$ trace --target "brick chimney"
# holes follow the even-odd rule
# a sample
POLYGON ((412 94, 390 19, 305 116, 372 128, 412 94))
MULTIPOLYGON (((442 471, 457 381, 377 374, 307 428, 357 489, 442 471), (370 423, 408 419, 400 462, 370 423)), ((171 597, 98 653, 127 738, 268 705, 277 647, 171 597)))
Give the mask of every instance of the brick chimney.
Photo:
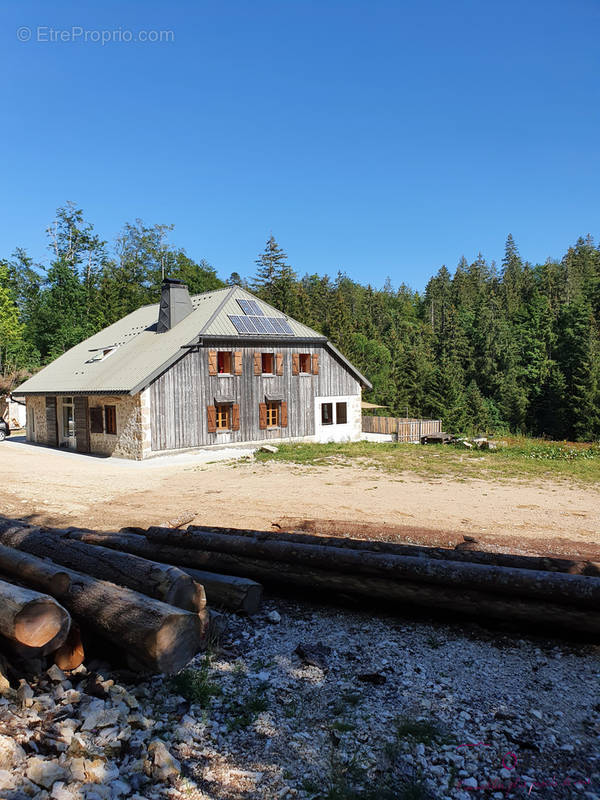
POLYGON ((164 278, 161 287, 161 296, 157 329, 157 333, 163 333, 169 331, 185 318, 194 310, 192 304, 189 294, 187 285, 180 280, 164 278))

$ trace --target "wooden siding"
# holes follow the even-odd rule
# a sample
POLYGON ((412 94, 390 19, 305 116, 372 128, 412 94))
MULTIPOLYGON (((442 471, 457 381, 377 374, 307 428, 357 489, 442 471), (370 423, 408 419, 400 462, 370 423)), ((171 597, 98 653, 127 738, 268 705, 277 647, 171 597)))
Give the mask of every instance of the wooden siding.
POLYGON ((341 362, 320 345, 287 347, 282 345, 262 346, 246 343, 216 345, 212 345, 188 353, 150 385, 151 433, 152 451, 180 449, 230 442, 246 442, 314 435, 314 397, 360 395, 360 384, 341 362), (214 405, 218 396, 230 396, 239 407, 239 430, 226 433, 209 432, 207 407, 214 405), (279 397, 288 403, 288 427, 262 430, 259 425, 259 404, 265 402, 266 395, 279 397), (242 350, 242 376, 209 375, 209 353, 219 349, 230 350, 242 350), (283 375, 254 375, 255 353, 283 354, 283 375), (292 356, 300 353, 319 354, 319 374, 292 375, 292 356))
POLYGON ((58 446, 58 431, 57 408, 57 400, 56 396, 46 396, 46 419, 47 439, 46 444, 53 446, 58 446))

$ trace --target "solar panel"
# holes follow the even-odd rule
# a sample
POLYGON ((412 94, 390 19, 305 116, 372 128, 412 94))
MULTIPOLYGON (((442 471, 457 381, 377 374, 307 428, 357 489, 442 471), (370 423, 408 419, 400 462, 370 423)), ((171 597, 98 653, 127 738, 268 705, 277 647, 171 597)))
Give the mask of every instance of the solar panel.
POLYGON ((264 314, 257 302, 252 300, 238 299, 237 301, 240 307, 245 315, 256 316, 264 316, 264 314))
POLYGON ((239 334, 254 333, 273 335, 280 334, 293 335, 293 330, 285 318, 274 318, 263 316, 233 315, 229 315, 229 318, 239 334))
POLYGON ((290 335, 293 335, 293 331, 291 327, 285 318, 269 318, 277 332, 290 335))

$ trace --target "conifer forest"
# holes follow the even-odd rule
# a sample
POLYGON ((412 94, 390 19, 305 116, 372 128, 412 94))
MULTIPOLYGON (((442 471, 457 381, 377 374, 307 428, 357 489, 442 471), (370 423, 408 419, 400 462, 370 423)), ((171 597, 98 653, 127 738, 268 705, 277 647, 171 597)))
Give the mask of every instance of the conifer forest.
POLYGON ((23 378, 82 340, 143 305, 158 302, 162 274, 185 281, 192 295, 238 283, 284 312, 326 335, 374 385, 363 399, 386 406, 389 416, 442 418, 444 429, 453 433, 521 433, 580 442, 600 439, 600 249, 590 236, 581 237, 558 259, 535 265, 522 260, 514 238, 508 234, 501 264, 489 263, 481 253, 471 264, 463 257, 456 266, 432 266, 432 274, 422 294, 403 284, 401 275, 391 275, 382 288, 360 285, 341 272, 334 275, 300 274, 272 235, 254 263, 249 257, 247 274, 218 275, 218 269, 204 260, 196 262, 170 241, 171 225, 146 225, 140 220, 125 225, 115 243, 109 248, 75 205, 69 203, 59 209, 48 231, 49 248, 46 263, 35 263, 21 246, 0 260, 0 392, 16 387, 23 378))

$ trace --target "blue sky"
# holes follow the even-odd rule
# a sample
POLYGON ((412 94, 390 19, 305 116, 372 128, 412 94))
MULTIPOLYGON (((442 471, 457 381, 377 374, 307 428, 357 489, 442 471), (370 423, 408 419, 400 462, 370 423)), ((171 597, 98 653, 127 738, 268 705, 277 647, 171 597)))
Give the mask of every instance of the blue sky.
POLYGON ((208 258, 222 276, 253 274, 255 257, 272 231, 299 274, 347 272, 353 279, 382 286, 386 276, 420 290, 442 263, 453 269, 463 252, 470 261, 481 250, 488 259, 501 260, 507 232, 512 232, 524 258, 534 262, 560 256, 579 235, 600 236, 600 1, 590 0, 474 2, 439 0, 412 2, 302 2, 295 0, 244 2, 58 2, 23 2, 3 4, 1 42, 2 141, 0 258, 22 245, 38 260, 46 256, 45 230, 58 206, 70 199, 80 206, 103 238, 112 241, 125 221, 174 223, 171 239, 195 259, 208 258), (93 42, 98 31, 172 31, 172 42, 93 42), (50 28, 78 35, 75 41, 50 41, 50 28), (18 41, 19 28, 30 29, 30 41, 18 41))

